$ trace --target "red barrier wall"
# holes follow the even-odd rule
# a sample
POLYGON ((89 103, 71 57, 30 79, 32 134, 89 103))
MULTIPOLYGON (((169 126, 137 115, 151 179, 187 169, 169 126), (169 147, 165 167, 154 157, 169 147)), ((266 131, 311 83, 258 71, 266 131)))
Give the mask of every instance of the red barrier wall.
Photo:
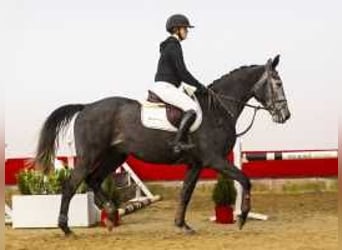
MULTIPOLYGON (((243 171, 251 178, 292 178, 315 177, 337 177, 338 173, 338 158, 333 158, 331 159, 310 159, 302 160, 256 161, 243 164, 243 171)), ((182 180, 184 177, 186 169, 186 165, 174 165, 174 166, 159 164, 152 164, 141 161, 130 156, 127 162, 141 179, 147 181, 163 181, 182 180)), ((25 168, 25 161, 30 158, 18 158, 16 159, 7 159, 5 163, 5 185, 12 185, 16 184, 16 174, 21 169, 25 168)), ((209 169, 204 169, 201 174, 201 179, 212 179, 216 178, 216 172, 209 169)), ((66 157, 57 157, 65 163, 67 162, 66 157)), ((232 154, 228 158, 232 161, 232 154)))

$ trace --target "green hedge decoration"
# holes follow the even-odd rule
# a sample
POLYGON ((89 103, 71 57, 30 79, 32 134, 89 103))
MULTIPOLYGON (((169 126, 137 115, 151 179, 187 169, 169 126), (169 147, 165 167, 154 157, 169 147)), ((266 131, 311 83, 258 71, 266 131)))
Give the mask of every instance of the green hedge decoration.
POLYGON ((17 176, 17 183, 19 191, 23 195, 34 195, 57 194, 61 194, 63 182, 70 177, 71 169, 64 169, 56 170, 52 172, 47 175, 45 175, 40 171, 35 170, 31 169, 26 169, 19 172, 17 176))
MULTIPOLYGON (((63 182, 69 178, 72 170, 67 168, 63 168, 52 172, 45 176, 41 171, 31 169, 27 169, 20 171, 17 175, 17 183, 19 191, 23 195, 40 195, 57 194, 61 194, 63 182)), ((119 207, 121 203, 121 198, 112 175, 109 175, 103 182, 101 186, 106 196, 114 203, 116 207, 119 207)), ((78 188, 76 193, 85 193, 89 190, 85 182, 82 182, 78 188)))

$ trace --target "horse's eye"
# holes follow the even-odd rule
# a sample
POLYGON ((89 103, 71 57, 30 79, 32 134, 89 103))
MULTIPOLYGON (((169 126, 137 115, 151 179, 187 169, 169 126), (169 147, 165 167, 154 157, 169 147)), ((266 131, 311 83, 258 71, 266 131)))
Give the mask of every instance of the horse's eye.
POLYGON ((281 87, 282 86, 282 82, 279 81, 276 83, 277 87, 281 87))

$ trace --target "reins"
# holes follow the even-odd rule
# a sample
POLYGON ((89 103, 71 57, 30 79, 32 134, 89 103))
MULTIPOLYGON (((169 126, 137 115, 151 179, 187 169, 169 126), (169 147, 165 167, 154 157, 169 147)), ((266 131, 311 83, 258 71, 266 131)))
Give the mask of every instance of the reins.
POLYGON ((215 97, 218 102, 223 108, 231 117, 235 118, 235 115, 230 111, 232 110, 228 109, 221 99, 222 98, 236 103, 241 104, 247 107, 255 109, 254 110, 254 111, 251 123, 248 125, 246 129, 241 132, 236 134, 237 137, 239 137, 247 133, 252 127, 254 123, 257 111, 262 109, 263 110, 268 110, 268 109, 262 106, 258 105, 258 106, 242 102, 228 96, 221 94, 219 94, 210 89, 208 89, 208 93, 215 97))

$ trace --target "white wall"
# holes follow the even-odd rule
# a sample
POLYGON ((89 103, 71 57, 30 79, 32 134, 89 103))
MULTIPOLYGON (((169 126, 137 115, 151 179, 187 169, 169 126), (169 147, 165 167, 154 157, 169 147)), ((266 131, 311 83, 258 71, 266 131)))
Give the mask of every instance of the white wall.
MULTIPOLYGON (((203 82, 208 84, 229 71, 244 64, 263 64, 270 57, 281 54, 281 62, 278 70, 283 80, 293 118, 285 125, 273 124, 268 114, 260 112, 252 131, 243 138, 245 149, 282 149, 337 148, 337 134, 338 86, 341 82, 340 63, 342 36, 340 31, 341 17, 340 12, 342 5, 340 1, 323 1, 319 4, 312 1, 212 1, 91 1, 72 1, 22 0, 5 2, 4 9, 6 25, 3 29, 6 38, 3 42, 5 57, 3 80, 6 88, 5 129, 8 156, 27 156, 34 152, 40 127, 45 118, 57 107, 69 103, 87 103, 107 96, 122 95, 134 98, 143 98, 148 87, 153 81, 159 53, 159 42, 167 36, 164 27, 166 18, 171 14, 180 12, 188 15, 196 27, 189 35, 189 39, 183 43, 185 59, 191 72, 203 82)), ((240 120, 238 130, 242 130, 249 122, 252 113, 247 109, 240 120)))

